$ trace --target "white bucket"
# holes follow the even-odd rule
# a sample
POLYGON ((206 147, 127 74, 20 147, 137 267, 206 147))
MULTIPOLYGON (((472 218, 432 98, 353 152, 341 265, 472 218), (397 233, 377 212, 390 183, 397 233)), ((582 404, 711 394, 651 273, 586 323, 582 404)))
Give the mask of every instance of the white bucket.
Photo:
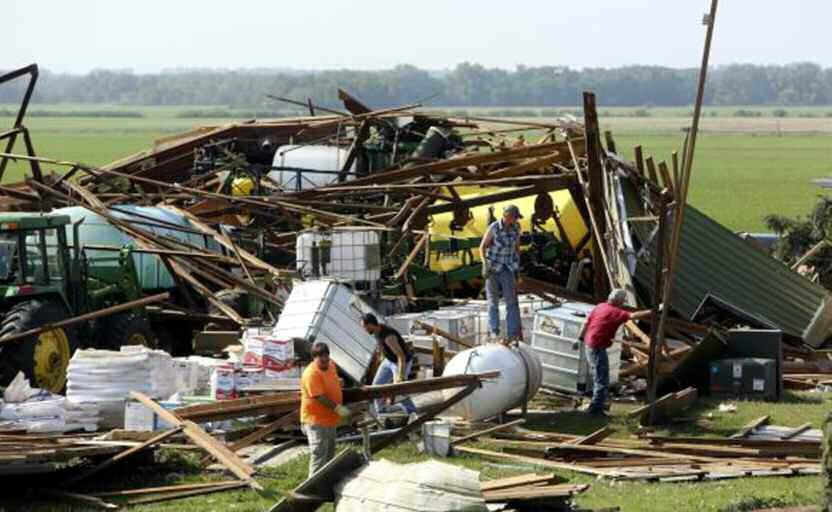
POLYGON ((447 457, 450 449, 450 438, 451 424, 443 420, 426 421, 422 426, 422 435, 425 452, 429 454, 441 457, 447 457))

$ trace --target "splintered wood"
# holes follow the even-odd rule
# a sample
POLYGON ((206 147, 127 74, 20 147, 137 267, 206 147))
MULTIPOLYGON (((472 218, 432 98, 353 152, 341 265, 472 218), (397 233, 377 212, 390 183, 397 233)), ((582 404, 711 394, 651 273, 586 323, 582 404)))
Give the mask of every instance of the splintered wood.
POLYGON ((709 480, 759 476, 813 475, 820 472, 820 431, 807 429, 803 426, 796 428, 758 426, 750 429, 744 428, 738 437, 716 438, 647 435, 641 438, 611 438, 612 430, 605 428, 585 436, 534 431, 525 429, 512 432, 494 432, 494 438, 480 440, 501 450, 455 446, 454 450, 461 453, 589 474, 616 480, 638 480, 670 482, 709 480))

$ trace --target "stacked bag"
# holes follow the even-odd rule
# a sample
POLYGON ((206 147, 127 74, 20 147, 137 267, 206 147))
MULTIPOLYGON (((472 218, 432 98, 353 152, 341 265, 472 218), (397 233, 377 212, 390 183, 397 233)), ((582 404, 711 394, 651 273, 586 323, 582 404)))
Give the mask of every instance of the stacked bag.
POLYGON ((120 351, 114 351, 90 349, 76 351, 70 362, 68 369, 67 398, 72 402, 83 404, 96 404, 100 410, 101 426, 108 428, 121 428, 124 424, 124 407, 131 391, 137 391, 155 399, 166 399, 178 391, 180 380, 172 358, 168 353, 160 350, 152 350, 142 346, 123 346, 120 351))
POLYGON ((62 396, 37 388, 32 388, 21 371, 5 390, 0 406, 0 430, 24 430, 28 433, 61 433, 75 431, 95 432, 98 428, 99 412, 97 404, 78 404, 62 396))

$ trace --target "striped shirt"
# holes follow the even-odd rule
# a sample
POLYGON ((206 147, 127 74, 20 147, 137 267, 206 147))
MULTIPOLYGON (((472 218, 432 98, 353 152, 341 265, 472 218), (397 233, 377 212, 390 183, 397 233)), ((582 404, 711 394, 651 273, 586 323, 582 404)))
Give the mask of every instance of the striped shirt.
POLYGON ((519 266, 517 250, 516 249, 520 234, 519 224, 515 222, 510 226, 505 226, 502 220, 497 220, 491 224, 488 228, 492 238, 492 243, 488 248, 486 256, 493 266, 494 270, 498 272, 505 269, 513 272, 518 270, 519 266))

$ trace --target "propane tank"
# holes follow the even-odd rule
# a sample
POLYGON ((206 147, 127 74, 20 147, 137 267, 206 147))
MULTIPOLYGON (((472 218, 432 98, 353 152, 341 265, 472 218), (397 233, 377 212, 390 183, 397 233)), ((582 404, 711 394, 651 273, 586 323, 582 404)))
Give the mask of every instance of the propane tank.
MULTIPOLYGON (((521 343, 516 346, 509 347, 501 344, 487 344, 460 352, 448 362, 442 376, 479 373, 500 370, 500 377, 482 382, 482 386, 450 409, 448 414, 460 416, 470 421, 477 421, 493 417, 503 412, 521 405, 526 399, 530 400, 538 391, 542 382, 542 364, 537 355, 533 353, 529 347, 521 343)), ((443 390, 443 396, 447 400, 460 389, 443 390)))

